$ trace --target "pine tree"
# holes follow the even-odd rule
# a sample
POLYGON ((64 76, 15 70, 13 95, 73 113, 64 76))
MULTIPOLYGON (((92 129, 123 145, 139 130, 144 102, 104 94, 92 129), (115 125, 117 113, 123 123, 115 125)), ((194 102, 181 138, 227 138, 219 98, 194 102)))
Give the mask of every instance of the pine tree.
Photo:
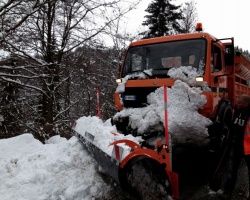
POLYGON ((145 11, 149 13, 150 14, 145 16, 145 18, 148 18, 141 24, 144 26, 148 26, 150 30, 146 33, 144 33, 144 38, 149 38, 162 36, 169 35, 176 33, 182 32, 182 30, 178 20, 181 20, 183 17, 180 11, 179 10, 181 6, 177 6, 172 4, 171 3, 172 0, 154 0, 148 7, 145 11))

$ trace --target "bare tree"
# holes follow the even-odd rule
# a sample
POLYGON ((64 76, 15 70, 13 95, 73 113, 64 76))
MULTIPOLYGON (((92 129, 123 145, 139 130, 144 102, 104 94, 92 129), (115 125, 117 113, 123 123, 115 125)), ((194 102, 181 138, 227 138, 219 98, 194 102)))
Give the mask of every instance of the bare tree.
POLYGON ((22 25, 25 21, 42 7, 47 1, 48 0, 6 0, 8 1, 4 1, 0 2, 0 17, 1 23, 0 32, 0 42, 5 38, 13 34, 18 27, 22 25))
MULTIPOLYGON (((23 123, 27 128, 36 132, 37 136, 49 137, 54 134, 60 132, 61 125, 65 125, 69 118, 69 111, 80 99, 70 98, 70 93, 69 89, 72 88, 74 77, 71 77, 74 73, 71 60, 71 54, 76 48, 84 46, 90 46, 93 48, 100 45, 100 35, 107 33, 107 28, 115 21, 131 10, 138 2, 129 3, 126 7, 123 0, 118 0, 107 2, 103 0, 94 1, 82 0, 71 0, 67 1, 59 0, 46 0, 35 12, 34 8, 31 15, 30 15, 18 25, 5 28, 5 32, 15 26, 15 32, 10 35, 5 34, 2 38, 2 43, 12 56, 19 60, 20 65, 15 67, 15 75, 11 75, 10 70, 14 70, 10 67, 5 65, 0 68, 4 68, 7 72, 0 74, 0 80, 6 82, 14 84, 28 92, 29 90, 29 95, 35 97, 31 101, 25 101, 26 109, 31 116, 26 116, 26 121, 20 119, 20 123, 23 123)), ((4 13, 4 21, 12 21, 12 16, 8 13, 4 13)), ((16 12, 20 10, 20 7, 14 7, 14 3, 11 12, 16 12)), ((87 80, 94 81, 85 76, 87 80)), ((86 65, 87 68, 92 65, 86 65)), ((13 117, 17 116, 13 113, 13 117)), ((84 107, 88 105, 81 105, 84 107)), ((26 92, 23 96, 27 95, 26 92)), ((2 27, 6 26, 2 24, 2 27)))
POLYGON ((186 2, 182 9, 182 12, 183 18, 180 23, 181 25, 181 29, 182 29, 184 33, 190 33, 195 31, 195 29, 197 21, 198 13, 197 15, 196 2, 192 0, 190 2, 186 2))

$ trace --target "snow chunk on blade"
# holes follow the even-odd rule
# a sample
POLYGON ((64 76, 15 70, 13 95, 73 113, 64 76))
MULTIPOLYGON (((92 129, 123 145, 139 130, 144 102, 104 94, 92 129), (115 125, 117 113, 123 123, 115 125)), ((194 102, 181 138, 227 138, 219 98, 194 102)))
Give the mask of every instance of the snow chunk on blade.
MULTIPOLYGON (((111 146, 109 145, 115 141, 120 140, 121 140, 125 139, 133 141, 138 144, 143 141, 140 137, 135 137, 131 135, 124 136, 124 135, 117 132, 116 127, 111 125, 110 119, 104 122, 100 119, 98 117, 92 116, 94 117, 83 117, 79 118, 76 122, 77 124, 74 130, 88 140, 97 147, 108 155, 112 157, 113 145, 111 146)), ((123 150, 122 159, 126 157, 130 152, 131 148, 125 145, 123 145, 123 150)), ((119 145, 122 146, 122 144, 119 145)))

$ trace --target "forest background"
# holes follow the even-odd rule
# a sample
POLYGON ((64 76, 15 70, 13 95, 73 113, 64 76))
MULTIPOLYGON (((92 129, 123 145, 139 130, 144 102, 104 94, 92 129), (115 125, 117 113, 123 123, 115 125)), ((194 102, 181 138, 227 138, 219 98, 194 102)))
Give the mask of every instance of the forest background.
MULTIPOLYGON (((71 127, 75 120, 82 116, 97 116, 97 89, 99 93, 101 117, 104 121, 117 113, 114 105, 113 95, 117 85, 115 80, 119 75, 119 70, 128 44, 133 40, 173 34, 194 32, 198 18, 195 0, 176 6, 174 0, 153 0, 146 10, 148 14, 140 27, 131 34, 126 28, 126 17, 142 0, 117 0, 111 1, 103 0, 5 0, 0 2, 0 127, 0 138, 12 137, 24 133, 31 133, 42 142, 54 135, 60 135, 67 138, 71 137, 71 127)), ((246 56, 250 58, 248 50, 243 50, 239 47, 235 48, 246 56)))

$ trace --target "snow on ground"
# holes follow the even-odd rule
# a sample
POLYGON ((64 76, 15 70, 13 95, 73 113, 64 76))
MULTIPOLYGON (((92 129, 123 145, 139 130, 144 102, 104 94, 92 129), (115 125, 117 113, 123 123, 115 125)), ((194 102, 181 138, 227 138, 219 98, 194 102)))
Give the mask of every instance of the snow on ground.
POLYGON ((109 187, 98 174, 95 162, 83 148, 83 147, 74 136, 69 140, 56 136, 48 140, 47 144, 43 144, 37 140, 30 134, 24 134, 13 138, 0 140, 0 199, 3 200, 82 200, 91 200, 103 196, 105 191, 109 190, 109 187))

